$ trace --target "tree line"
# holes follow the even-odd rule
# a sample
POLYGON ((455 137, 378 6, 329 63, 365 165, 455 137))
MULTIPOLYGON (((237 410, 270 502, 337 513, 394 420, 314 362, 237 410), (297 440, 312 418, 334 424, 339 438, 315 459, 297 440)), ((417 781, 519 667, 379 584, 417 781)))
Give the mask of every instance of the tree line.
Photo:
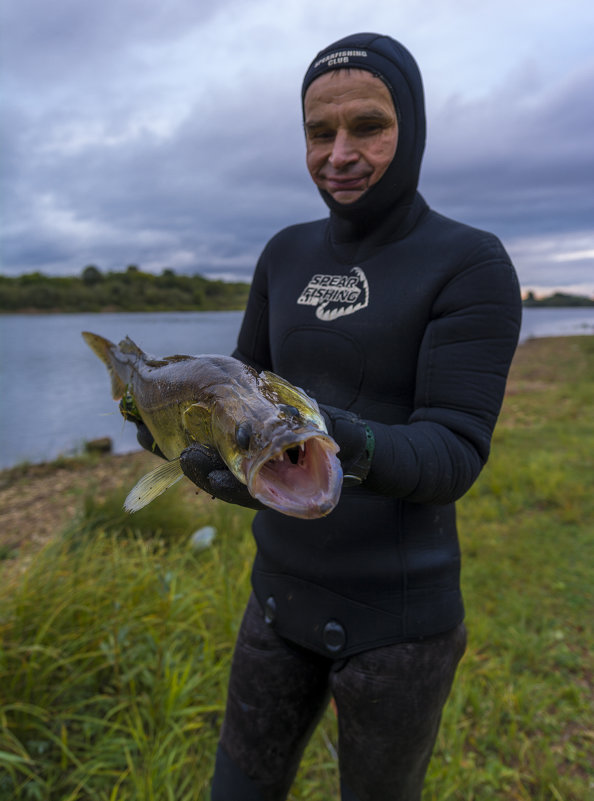
MULTIPOLYGON (((236 310, 245 308, 250 283, 210 280, 199 274, 181 275, 166 267, 160 275, 144 272, 135 265, 129 265, 124 272, 103 272, 94 265, 87 265, 78 276, 48 276, 37 271, 13 277, 0 275, 0 312, 8 313, 29 312, 173 311, 200 310, 236 310)), ((533 292, 529 292, 524 300, 524 306, 547 306, 551 307, 592 306, 594 302, 592 298, 567 294, 558 292, 548 297, 536 298, 533 292)))
POLYGON ((523 302, 524 306, 531 307, 535 306, 544 307, 589 307, 594 306, 594 299, 585 296, 573 295, 560 292, 556 292, 552 295, 541 298, 536 298, 533 292, 529 292, 523 302))
POLYGON ((103 272, 94 265, 87 265, 78 276, 48 276, 37 271, 13 277, 0 276, 0 312, 62 312, 232 310, 244 309, 249 291, 249 283, 210 280, 199 274, 191 275, 180 275, 169 269, 164 269, 160 275, 144 272, 135 265, 129 265, 124 272, 103 272))

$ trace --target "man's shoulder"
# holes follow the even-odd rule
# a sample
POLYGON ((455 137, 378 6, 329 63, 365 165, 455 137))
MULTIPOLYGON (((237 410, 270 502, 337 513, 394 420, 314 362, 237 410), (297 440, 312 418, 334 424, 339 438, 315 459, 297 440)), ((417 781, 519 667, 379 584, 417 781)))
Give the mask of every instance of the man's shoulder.
POLYGON ((286 227, 282 229, 272 236, 267 245, 267 248, 275 248, 279 246, 286 246, 295 243, 301 243, 323 239, 327 228, 328 218, 323 218, 318 220, 294 224, 286 227))
POLYGON ((428 208, 428 213, 422 218, 422 224, 432 227, 437 231, 454 235, 465 236, 476 239, 496 237, 493 233, 453 218, 439 212, 432 208, 428 208))
POLYGON ((455 247, 466 252, 479 250, 485 254, 508 258, 504 247, 500 240, 494 233, 454 219, 430 208, 417 227, 417 233, 427 241, 433 241, 435 245, 442 246, 455 247))

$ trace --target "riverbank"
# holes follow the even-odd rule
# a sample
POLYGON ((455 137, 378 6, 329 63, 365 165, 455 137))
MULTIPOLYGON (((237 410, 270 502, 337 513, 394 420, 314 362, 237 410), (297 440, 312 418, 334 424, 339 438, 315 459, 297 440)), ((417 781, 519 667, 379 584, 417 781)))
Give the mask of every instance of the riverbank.
POLYGON ((36 465, 25 465, 0 471, 0 517, 2 524, 0 531, 0 557, 6 561, 17 558, 29 561, 31 556, 71 522, 79 512, 86 496, 92 493, 99 501, 116 488, 129 484, 131 489, 137 478, 154 465, 154 457, 144 452, 122 455, 106 454, 101 456, 64 458, 52 462, 36 465))
MULTIPOLYGON (((14 469, 0 474, 0 512, 11 522, 14 539, 0 566, 0 801, 47 799, 134 801, 151 798, 204 801, 212 771, 233 643, 247 594, 254 545, 250 530, 251 512, 195 494, 192 484, 181 482, 133 517, 122 512, 122 501, 133 482, 156 460, 142 452, 14 469), (217 531, 211 546, 200 549, 191 534, 207 524, 217 531)), ((591 624, 594 499, 591 492, 594 481, 594 337, 531 340, 517 350, 490 462, 458 508, 469 644, 445 712, 424 795, 425 801, 483 799, 494 801, 584 801, 591 789, 594 641, 591 624)), ((289 801, 338 798, 335 715, 328 710, 306 753, 289 801)))
MULTIPOLYGON (((155 458, 143 450, 131 453, 68 457, 41 464, 27 464, 0 471, 0 559, 9 559, 18 556, 28 558, 75 517, 89 493, 99 501, 118 488, 131 488, 138 479, 155 466, 155 458)), ((589 375, 583 356, 576 363, 576 351, 587 350, 594 337, 574 339, 570 337, 529 340, 518 348, 510 374, 500 426, 513 428, 518 418, 523 419, 528 413, 530 395, 555 390, 561 391, 567 376, 568 365, 572 365, 576 375, 589 375), (523 395, 528 397, 522 408, 518 408, 518 398, 523 395)), ((190 495, 195 494, 190 482, 183 482, 190 495)))

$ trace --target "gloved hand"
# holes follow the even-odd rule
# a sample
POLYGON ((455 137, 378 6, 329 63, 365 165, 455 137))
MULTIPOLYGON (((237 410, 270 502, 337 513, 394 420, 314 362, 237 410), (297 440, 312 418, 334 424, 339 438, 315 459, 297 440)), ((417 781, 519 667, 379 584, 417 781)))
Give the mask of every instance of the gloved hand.
MULTIPOLYGON (((224 501, 254 509, 260 510, 266 507, 250 495, 245 485, 235 478, 215 449, 197 443, 185 449, 180 455, 180 464, 185 475, 195 484, 209 494, 224 501)), ((339 457, 343 468, 343 486, 355 486, 365 480, 369 471, 375 444, 372 431, 358 416, 350 412, 326 406, 320 406, 329 433, 340 447, 339 457)))
POLYGON ((363 420, 354 413, 333 407, 320 404, 319 408, 324 418, 329 435, 335 440, 340 449, 338 454, 343 470, 343 487, 358 486, 366 479, 370 469, 375 446, 375 441, 373 433, 363 420))
POLYGON ((180 464, 185 475, 196 485, 212 496, 226 502, 258 510, 266 508, 264 505, 250 495, 246 486, 236 478, 228 468, 216 449, 204 445, 196 444, 184 449, 180 456, 180 464))
POLYGON ((129 396, 124 396, 120 402, 119 406, 120 412, 125 420, 132 422, 137 426, 137 440, 144 449, 162 458, 166 459, 165 455, 160 450, 148 428, 144 423, 139 415, 134 403, 129 396))

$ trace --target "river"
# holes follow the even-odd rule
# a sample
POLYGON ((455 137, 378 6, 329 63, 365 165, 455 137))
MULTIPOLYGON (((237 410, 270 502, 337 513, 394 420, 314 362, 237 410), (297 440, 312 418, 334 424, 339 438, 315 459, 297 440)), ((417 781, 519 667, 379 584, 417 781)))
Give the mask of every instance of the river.
MULTIPOLYGON (((181 353, 230 353, 234 347, 242 316, 241 312, 172 312, 164 313, 75 314, 67 315, 0 315, 0 468, 10 467, 25 461, 36 463, 78 452, 86 440, 107 436, 112 439, 115 452, 122 453, 137 449, 134 425, 124 424, 116 405, 110 398, 108 373, 81 338, 81 330, 91 330, 117 342, 127 334, 146 351, 158 355, 181 353)), ((529 308, 524 310, 521 340, 536 337, 578 334, 594 334, 594 308, 574 309, 529 308)))
POLYGON ((241 312, 174 312, 168 313, 123 313, 51 315, 0 315, 0 469, 26 461, 37 463, 79 451, 86 440, 107 436, 112 439, 114 451, 121 453, 137 449, 134 425, 125 425, 116 405, 111 399, 109 377, 106 369, 81 338, 81 331, 88 330, 118 342, 127 334, 147 352, 159 355, 181 353, 230 353, 234 347, 242 316, 241 312))

